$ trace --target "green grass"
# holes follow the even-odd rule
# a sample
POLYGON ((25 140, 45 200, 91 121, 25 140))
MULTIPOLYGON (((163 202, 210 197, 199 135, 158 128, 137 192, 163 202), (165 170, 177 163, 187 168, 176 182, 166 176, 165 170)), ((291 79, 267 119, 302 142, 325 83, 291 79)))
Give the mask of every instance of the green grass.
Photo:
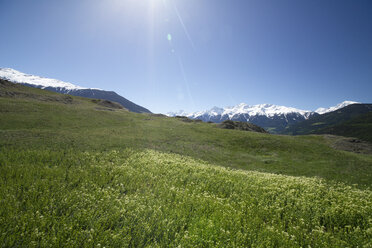
POLYGON ((98 152, 85 152, 17 151, 7 150, 1 153, 1 207, 0 211, 1 229, 1 243, 7 247, 23 246, 62 247, 142 247, 146 246, 171 247, 179 246, 184 247, 319 247, 368 247, 372 234, 372 191, 361 190, 342 184, 329 184, 322 180, 299 177, 282 176, 265 173, 229 170, 183 156, 156 152, 152 150, 138 151, 127 149, 122 151, 98 152))
POLYGON ((315 126, 327 124, 323 122, 318 122, 316 123, 311 124, 311 126, 315 126))
POLYGON ((55 93, 14 85, 4 85, 0 90, 0 243, 4 247, 149 247, 309 247, 371 247, 372 231, 372 156, 334 150, 322 136, 304 136, 296 137, 220 129, 213 124, 183 122, 174 118, 167 118, 144 114, 138 114, 97 105, 89 99, 74 97, 70 99, 55 93))
POLYGON ((304 136, 298 137, 274 135, 232 130, 224 130, 207 123, 188 123, 172 118, 156 117, 149 115, 131 113, 124 110, 107 111, 103 110, 97 110, 97 105, 93 104, 90 100, 75 98, 73 104, 62 104, 58 102, 47 102, 31 99, 0 98, 0 105, 2 110, 7 110, 0 112, 0 147, 11 147, 19 149, 50 149, 59 150, 72 149, 80 151, 97 151, 128 148, 145 149, 152 149, 164 152, 170 152, 185 155, 226 167, 297 176, 319 177, 351 184, 358 184, 362 187, 371 186, 372 182, 371 166, 372 162, 372 157, 335 150, 320 136, 304 136))

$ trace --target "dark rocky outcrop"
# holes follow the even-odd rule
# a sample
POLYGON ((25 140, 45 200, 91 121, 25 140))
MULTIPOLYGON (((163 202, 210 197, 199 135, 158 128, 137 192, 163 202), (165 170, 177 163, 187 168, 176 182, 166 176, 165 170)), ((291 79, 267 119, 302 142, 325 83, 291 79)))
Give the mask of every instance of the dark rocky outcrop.
POLYGON ((226 120, 216 126, 225 129, 233 129, 245 131, 251 131, 255 132, 268 133, 266 130, 261 127, 258 126, 251 123, 246 122, 234 121, 228 120, 226 120))

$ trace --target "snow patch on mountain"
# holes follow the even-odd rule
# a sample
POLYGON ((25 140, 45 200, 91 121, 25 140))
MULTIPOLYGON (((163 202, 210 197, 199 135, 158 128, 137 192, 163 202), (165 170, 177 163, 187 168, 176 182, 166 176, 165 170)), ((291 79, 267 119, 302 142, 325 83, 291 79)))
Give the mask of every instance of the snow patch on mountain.
POLYGON ((302 115, 304 115, 311 111, 302 110, 290 107, 281 106, 270 104, 246 105, 248 104, 242 103, 235 106, 225 108, 223 114, 227 114, 230 118, 234 116, 234 115, 243 114, 247 114, 251 116, 262 115, 269 117, 274 117, 272 116, 279 115, 293 113, 298 113, 302 115))
POLYGON ((173 116, 171 117, 178 116, 185 116, 189 115, 189 113, 184 111, 185 110, 179 110, 181 111, 173 112, 169 112, 165 115, 169 116, 173 116))
POLYGON ((68 91, 76 90, 87 89, 70 83, 61 81, 56 79, 46 78, 33 75, 26 74, 16 70, 9 68, 0 68, 0 78, 11 81, 11 82, 16 83, 33 85, 38 86, 43 89, 46 88, 50 87, 57 88, 63 88, 67 90, 68 91))
POLYGON ((251 116, 256 116, 260 115, 263 116, 272 117, 276 115, 280 115, 292 113, 297 113, 304 116, 306 119, 310 115, 311 111, 302 110, 290 107, 281 106, 270 104, 249 105, 242 103, 235 106, 227 107, 223 108, 213 107, 212 109, 193 113, 188 113, 184 111, 174 112, 170 112, 166 114, 169 116, 174 116, 179 115, 186 116, 190 118, 196 118, 207 115, 210 116, 223 116, 227 115, 230 119, 235 116, 245 114, 251 116))
POLYGON ((330 112, 335 111, 342 108, 352 104, 358 104, 361 102, 349 101, 345 101, 341 103, 340 103, 335 106, 334 106, 327 108, 322 108, 322 107, 317 109, 317 110, 314 111, 319 114, 324 114, 330 112))
POLYGON ((323 114, 337 110, 352 104, 357 104, 361 102, 349 101, 345 101, 334 106, 327 108, 319 108, 314 111, 302 110, 291 107, 282 106, 270 104, 264 104, 250 105, 243 103, 241 103, 235 106, 227 107, 223 108, 215 107, 209 110, 195 112, 193 113, 189 113, 182 110, 177 112, 169 112, 165 115, 170 116, 185 116, 191 118, 196 118, 204 116, 216 117, 217 116, 228 116, 229 119, 231 119, 235 116, 241 115, 258 116, 262 116, 271 117, 281 115, 285 115, 289 114, 294 113, 304 116, 305 119, 308 119, 313 113, 323 114))

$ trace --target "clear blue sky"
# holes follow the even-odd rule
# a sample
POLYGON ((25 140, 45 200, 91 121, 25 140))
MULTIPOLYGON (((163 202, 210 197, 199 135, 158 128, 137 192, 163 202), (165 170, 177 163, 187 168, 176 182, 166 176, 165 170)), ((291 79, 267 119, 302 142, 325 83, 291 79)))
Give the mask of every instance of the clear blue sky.
POLYGON ((180 110, 192 111, 208 109, 214 106, 229 106, 244 102, 249 104, 270 103, 312 110, 320 106, 328 107, 344 100, 372 102, 372 0, 125 0, 0 0, 0 67, 10 67, 26 73, 55 78, 82 86, 115 91, 126 98, 155 112, 164 112, 180 110))

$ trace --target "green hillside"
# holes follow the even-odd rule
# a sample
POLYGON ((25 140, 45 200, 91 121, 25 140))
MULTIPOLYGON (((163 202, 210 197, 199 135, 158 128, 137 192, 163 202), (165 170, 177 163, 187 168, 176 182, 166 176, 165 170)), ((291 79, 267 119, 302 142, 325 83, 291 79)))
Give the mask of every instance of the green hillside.
POLYGON ((351 137, 355 137, 372 143, 372 112, 362 114, 348 121, 345 121, 335 125, 329 126, 331 127, 326 127, 316 131, 317 134, 325 133, 343 136, 351 137))
POLYGON ((5 247, 93 247, 261 247, 368 247, 372 238, 372 156, 336 150, 331 147, 328 140, 321 136, 303 136, 293 137, 235 130, 222 129, 213 124, 197 122, 185 122, 176 118, 169 118, 151 114, 135 114, 119 108, 115 103, 104 103, 90 99, 68 96, 0 81, 0 197, 2 206, 0 210, 0 244, 5 247))
POLYGON ((283 133, 284 134, 298 135, 315 134, 331 134, 359 138, 366 141, 372 142, 371 133, 372 121, 371 123, 372 104, 352 104, 336 111, 320 115, 315 116, 307 120, 288 127, 283 133))

